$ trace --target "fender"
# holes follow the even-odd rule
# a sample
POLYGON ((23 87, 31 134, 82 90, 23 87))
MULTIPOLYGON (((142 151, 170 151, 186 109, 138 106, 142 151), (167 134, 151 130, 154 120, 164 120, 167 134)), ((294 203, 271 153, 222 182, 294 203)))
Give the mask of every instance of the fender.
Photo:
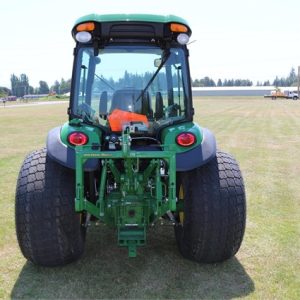
POLYGON ((189 151, 181 153, 176 153, 176 171, 188 171, 204 165, 216 156, 216 141, 215 137, 211 131, 205 128, 202 128, 203 132, 203 139, 201 144, 189 151))
MULTIPOLYGON (((47 149, 47 153, 51 159, 64 166, 71 169, 75 169, 75 150, 62 143, 60 136, 61 127, 56 127, 49 131, 48 133, 46 145, 47 149)), ((84 171, 94 171, 98 169, 100 164, 99 163, 99 159, 89 159, 84 166, 84 171)))

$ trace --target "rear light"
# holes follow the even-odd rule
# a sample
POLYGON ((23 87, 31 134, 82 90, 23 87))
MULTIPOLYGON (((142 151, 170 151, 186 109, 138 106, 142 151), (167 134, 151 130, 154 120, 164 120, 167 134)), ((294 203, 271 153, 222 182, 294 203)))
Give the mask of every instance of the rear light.
POLYGON ((92 33, 95 29, 95 23, 93 22, 85 22, 87 23, 83 23, 76 26, 76 30, 77 32, 75 36, 75 38, 78 42, 83 43, 87 43, 91 41, 92 40, 92 36, 91 31, 92 33))
POLYGON ((92 37, 91 33, 84 31, 80 32, 78 32, 75 37, 78 42, 83 43, 88 43, 92 38, 92 37))
POLYGON ((187 147, 191 146, 196 143, 196 138, 194 134, 190 133, 181 133, 176 137, 176 141, 178 145, 185 147, 187 147))
POLYGON ((75 146, 79 146, 84 145, 88 142, 88 138, 87 135, 81 132, 72 132, 68 137, 68 142, 73 145, 75 146))
POLYGON ((188 35, 184 33, 180 33, 177 37, 177 40, 179 44, 184 45, 188 43, 189 41, 189 37, 188 35))

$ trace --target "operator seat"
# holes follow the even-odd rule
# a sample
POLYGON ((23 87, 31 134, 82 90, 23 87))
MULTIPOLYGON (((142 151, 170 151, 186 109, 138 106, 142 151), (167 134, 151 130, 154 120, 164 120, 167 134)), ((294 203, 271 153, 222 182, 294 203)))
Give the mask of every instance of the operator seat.
POLYGON ((145 115, 149 117, 152 117, 151 101, 150 99, 149 92, 145 92, 143 96, 141 96, 142 90, 132 89, 121 89, 115 91, 112 97, 112 99, 110 111, 111 113, 114 109, 118 109, 145 115))
POLYGON ((115 109, 118 109, 126 111, 136 112, 135 104, 136 100, 139 96, 139 92, 138 90, 128 89, 121 89, 115 91, 112 97, 112 101, 110 110, 111 112, 115 109))

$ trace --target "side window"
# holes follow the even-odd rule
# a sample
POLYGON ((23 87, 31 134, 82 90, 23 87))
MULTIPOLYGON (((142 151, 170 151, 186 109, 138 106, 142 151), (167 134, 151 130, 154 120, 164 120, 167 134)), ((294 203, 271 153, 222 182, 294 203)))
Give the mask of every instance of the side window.
POLYGON ((83 52, 82 55, 82 59, 79 66, 81 70, 80 73, 80 81, 78 95, 79 100, 78 103, 79 105, 85 102, 86 93, 87 89, 87 79, 88 75, 89 57, 90 57, 87 52, 83 52))

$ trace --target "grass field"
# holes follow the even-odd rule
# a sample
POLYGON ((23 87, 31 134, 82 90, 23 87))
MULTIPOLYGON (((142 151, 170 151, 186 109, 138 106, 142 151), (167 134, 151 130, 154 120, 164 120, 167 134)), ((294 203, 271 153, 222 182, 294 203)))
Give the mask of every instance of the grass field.
POLYGON ((247 227, 243 244, 236 257, 224 263, 210 265, 198 264, 184 259, 178 254, 172 227, 159 227, 149 230, 148 246, 138 249, 138 258, 128 259, 126 249, 118 248, 114 232, 103 226, 91 226, 88 235, 85 254, 78 262, 59 268, 41 268, 27 262, 22 256, 17 245, 14 226, 14 198, 17 175, 24 156, 30 151, 44 146, 47 131, 65 121, 67 104, 44 106, 9 108, 0 107, 0 126, 2 130, 0 148, 0 202, 2 208, 0 214, 0 298, 130 298, 213 299, 247 298, 254 299, 300 299, 300 137, 300 101, 279 100, 275 101, 255 98, 200 98, 195 100, 196 115, 195 120, 203 126, 211 129, 217 137, 218 148, 233 154, 238 160, 244 176, 248 202, 247 227))

